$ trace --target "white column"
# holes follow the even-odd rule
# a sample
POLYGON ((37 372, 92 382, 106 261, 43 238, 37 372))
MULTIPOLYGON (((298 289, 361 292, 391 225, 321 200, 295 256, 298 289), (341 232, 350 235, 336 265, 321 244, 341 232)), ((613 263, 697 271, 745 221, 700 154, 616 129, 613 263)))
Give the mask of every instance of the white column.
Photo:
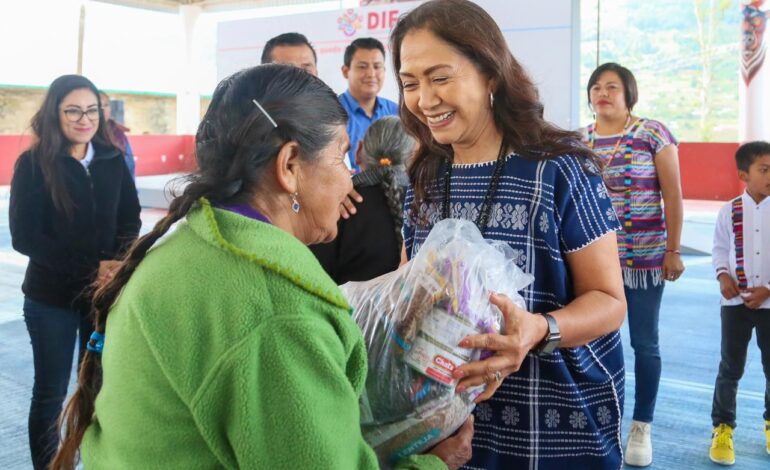
POLYGON ((739 142, 743 143, 748 141, 761 140, 770 141, 770 64, 770 60, 768 51, 770 39, 770 0, 741 0, 740 5, 743 20, 741 25, 742 39, 740 50, 739 107, 739 142))
POLYGON ((77 68, 77 74, 82 76, 83 72, 83 54, 84 46, 85 26, 86 12, 85 7, 85 3, 81 3, 80 8, 79 22, 78 45, 77 68))
POLYGON ((176 102, 176 133, 182 135, 195 134, 200 118, 200 96, 196 86, 196 57, 194 49, 194 36, 195 26, 201 12, 202 7, 193 5, 183 5, 179 7, 182 30, 182 44, 184 49, 180 64, 176 102))

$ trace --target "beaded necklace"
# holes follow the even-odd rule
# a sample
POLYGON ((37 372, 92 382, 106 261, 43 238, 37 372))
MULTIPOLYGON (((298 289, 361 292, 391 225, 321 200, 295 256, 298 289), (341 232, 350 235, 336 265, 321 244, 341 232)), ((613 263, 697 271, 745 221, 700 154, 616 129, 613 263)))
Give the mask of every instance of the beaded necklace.
MULTIPOLYGON (((611 153, 608 154, 611 159, 617 152, 621 143, 626 136, 631 119, 631 116, 629 115, 626 120, 622 131, 620 136, 619 136, 611 153)), ((588 141, 589 148, 593 149, 595 141, 595 131, 596 123, 591 123, 588 128, 588 141)))
MULTIPOLYGON (((625 141, 624 166, 624 189, 623 226, 625 231, 626 261, 626 267, 633 267, 633 238, 631 231, 633 225, 631 207, 633 160, 633 145, 634 135, 645 119, 638 119, 629 130, 628 125, 631 118, 629 115, 624 128, 625 136, 621 134, 612 152, 607 159, 608 163, 614 157, 620 146, 621 142, 625 141)), ((588 127, 587 131, 589 148, 593 149, 595 142, 595 123, 591 123, 588 127)))
MULTIPOLYGON (((505 143, 501 141, 501 145, 491 179, 475 222, 480 231, 483 235, 487 225, 491 208, 491 203, 496 193, 498 187, 505 161, 505 143)), ((450 218, 450 185, 452 169, 452 163, 448 158, 445 163, 446 167, 444 178, 444 197, 442 205, 442 219, 450 218)))
POLYGON ((748 288, 748 283, 745 271, 744 262, 744 246, 743 223, 743 200, 742 196, 732 200, 732 223, 735 242, 736 272, 739 288, 744 289, 748 288))

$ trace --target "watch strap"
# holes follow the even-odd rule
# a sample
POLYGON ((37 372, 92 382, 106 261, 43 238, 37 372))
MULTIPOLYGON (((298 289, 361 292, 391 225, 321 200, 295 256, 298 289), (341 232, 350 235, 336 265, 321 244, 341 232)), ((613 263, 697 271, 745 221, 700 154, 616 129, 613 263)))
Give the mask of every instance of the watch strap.
POLYGON ((540 313, 546 320, 548 324, 548 332, 545 338, 538 346, 535 351, 539 355, 545 355, 552 354, 559 345, 561 341, 561 335, 558 324, 555 318, 548 313, 540 313))

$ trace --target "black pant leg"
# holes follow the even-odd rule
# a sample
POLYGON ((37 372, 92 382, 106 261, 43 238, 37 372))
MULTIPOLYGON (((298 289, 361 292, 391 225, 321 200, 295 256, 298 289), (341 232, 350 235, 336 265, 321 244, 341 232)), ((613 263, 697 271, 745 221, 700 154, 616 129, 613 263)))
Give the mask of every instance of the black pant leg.
POLYGON ((765 389, 765 403, 764 420, 770 420, 770 309, 759 309, 754 312, 757 343, 761 353, 761 358, 766 382, 765 389))
POLYGON ((721 311, 721 358, 718 375, 716 380, 712 406, 712 422, 715 427, 722 423, 736 428, 736 398, 739 381, 743 374, 746 360, 748 345, 751 338, 754 324, 750 310, 743 305, 737 306, 722 306, 721 311))

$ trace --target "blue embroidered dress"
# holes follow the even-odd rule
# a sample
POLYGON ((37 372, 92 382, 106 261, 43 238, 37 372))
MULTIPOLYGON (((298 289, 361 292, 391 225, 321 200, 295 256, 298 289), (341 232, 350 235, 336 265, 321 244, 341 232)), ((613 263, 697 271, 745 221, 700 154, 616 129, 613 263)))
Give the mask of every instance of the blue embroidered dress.
MULTIPOLYGON (((614 332, 581 347, 559 349, 549 357, 527 356, 519 372, 508 377, 493 398, 477 406, 472 460, 465 469, 618 469, 622 466, 620 428, 624 396, 624 364, 619 332, 614 332)), ((601 177, 585 173, 578 157, 562 156, 548 161, 534 161, 512 154, 507 156, 484 236, 509 243, 518 256, 516 263, 525 271, 534 275, 535 281, 522 292, 530 312, 547 312, 559 309, 574 299, 571 276, 564 258, 565 254, 579 250, 604 235, 621 228, 601 177)), ((450 195, 451 217, 475 221, 490 182, 495 163, 453 165, 450 195)), ((420 226, 406 213, 404 237, 409 258, 416 254, 432 226, 440 219, 443 196, 443 171, 419 209, 427 222, 427 227, 420 226)), ((408 213, 414 199, 411 187, 404 202, 408 213)))

